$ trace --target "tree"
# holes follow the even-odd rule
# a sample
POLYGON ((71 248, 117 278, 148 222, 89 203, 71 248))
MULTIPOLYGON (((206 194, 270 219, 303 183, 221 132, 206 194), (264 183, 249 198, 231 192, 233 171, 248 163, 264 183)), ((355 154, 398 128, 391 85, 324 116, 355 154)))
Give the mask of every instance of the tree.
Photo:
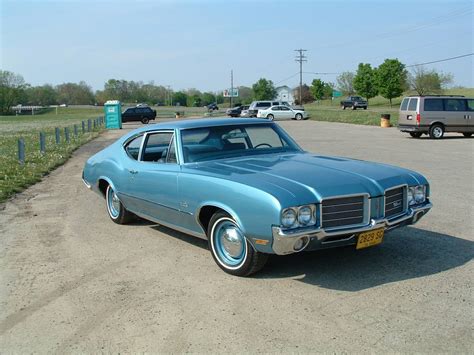
POLYGON ((353 95, 355 92, 353 85, 354 75, 355 77, 354 73, 346 71, 346 72, 341 73, 337 78, 337 87, 340 91, 346 95, 353 95))
POLYGON ((80 81, 78 84, 74 83, 64 83, 56 86, 57 95, 57 99, 59 103, 63 104, 82 105, 89 105, 95 103, 95 97, 90 86, 87 85, 84 81, 80 81))
POLYGON ((181 106, 186 106, 187 104, 187 95, 183 92, 180 91, 173 93, 173 104, 176 106, 180 105, 181 106))
POLYGON ((212 103, 216 102, 216 95, 210 92, 206 92, 202 94, 201 104, 204 106, 206 106, 212 103))
POLYGON ((252 88, 244 86, 240 86, 238 87, 239 91, 239 98, 242 104, 249 104, 253 101, 254 93, 252 89, 252 88))
POLYGON ((392 99, 397 97, 401 95, 407 86, 407 72, 404 65, 399 60, 395 59, 387 59, 378 67, 376 76, 379 92, 382 96, 390 101, 390 106, 392 106, 392 99))
POLYGON ((25 98, 25 90, 27 86, 22 76, 18 74, 12 72, 0 70, 0 114, 7 114, 11 113, 11 107, 21 103, 25 98))
POLYGON ((253 91, 255 100, 270 100, 274 99, 277 93, 272 81, 261 78, 252 86, 253 91))
POLYGON ((312 85, 310 89, 313 96, 315 100, 320 100, 323 98, 324 94, 325 85, 324 81, 323 81, 319 79, 315 79, 312 81, 312 85))
POLYGON ((353 87, 357 93, 366 98, 368 103, 370 98, 372 98, 376 96, 378 92, 377 83, 376 73, 376 69, 371 67, 371 65, 367 63, 360 63, 356 74, 353 80, 353 87))
POLYGON ((28 104, 35 105, 46 106, 50 105, 57 104, 57 91, 53 87, 53 86, 49 84, 45 84, 45 85, 27 88, 26 91, 27 100, 28 104))
POLYGON ((300 105, 307 103, 313 102, 315 98, 313 96, 311 89, 308 85, 304 84, 302 86, 302 96, 301 94, 302 101, 300 104, 299 99, 299 92, 300 88, 298 85, 297 87, 293 89, 293 94, 295 98, 295 104, 300 105))
POLYGON ((418 93, 418 95, 435 94, 441 94, 446 85, 452 82, 453 78, 451 74, 438 73, 437 71, 433 69, 429 71, 425 70, 423 66, 416 66, 413 70, 408 76, 408 81, 410 88, 418 93))

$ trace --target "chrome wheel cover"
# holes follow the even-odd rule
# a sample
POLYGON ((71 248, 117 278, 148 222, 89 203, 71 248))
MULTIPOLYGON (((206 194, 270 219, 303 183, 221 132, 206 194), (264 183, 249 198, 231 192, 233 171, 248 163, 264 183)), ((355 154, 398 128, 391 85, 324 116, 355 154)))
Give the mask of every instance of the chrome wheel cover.
POLYGON ((110 187, 109 187, 107 191, 107 205, 110 216, 115 219, 119 216, 120 210, 120 201, 114 190, 110 187))
POLYGON ((216 222, 213 227, 211 237, 211 246, 216 258, 220 264, 229 269, 237 269, 244 263, 247 255, 247 243, 244 235, 240 229, 231 218, 222 218, 216 222))

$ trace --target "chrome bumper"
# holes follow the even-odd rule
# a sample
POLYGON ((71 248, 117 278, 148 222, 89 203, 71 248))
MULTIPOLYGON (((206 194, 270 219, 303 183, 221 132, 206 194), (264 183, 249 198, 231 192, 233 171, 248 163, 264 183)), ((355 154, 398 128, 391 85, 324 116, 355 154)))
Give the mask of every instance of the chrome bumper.
MULTIPOLYGON (((385 218, 379 219, 371 219, 369 224, 365 226, 349 229, 340 229, 327 231, 321 228, 309 228, 293 230, 282 230, 281 227, 275 226, 272 227, 273 242, 272 248, 275 253, 279 255, 291 254, 297 252, 294 248, 295 242, 301 238, 307 237, 308 241, 316 239, 320 242, 329 237, 348 235, 353 235, 372 230, 382 228, 386 230, 394 229, 404 222, 409 222, 403 224, 414 224, 425 214, 432 208, 432 204, 429 202, 423 205, 409 208, 407 214, 403 215, 398 218, 389 220, 385 218)), ((300 251, 305 249, 303 247, 300 251)), ((347 238, 352 239, 353 237, 347 238)))

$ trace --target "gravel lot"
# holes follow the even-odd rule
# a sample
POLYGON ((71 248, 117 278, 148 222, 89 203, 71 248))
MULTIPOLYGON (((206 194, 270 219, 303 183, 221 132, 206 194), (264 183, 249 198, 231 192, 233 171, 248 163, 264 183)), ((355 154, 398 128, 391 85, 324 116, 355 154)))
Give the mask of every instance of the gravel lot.
POLYGON ((448 134, 445 140, 412 139, 394 129, 308 121, 296 122, 280 123, 305 149, 320 154, 337 155, 389 163, 417 170, 431 181, 433 210, 415 226, 393 231, 381 246, 357 251, 351 248, 329 250, 282 257, 272 257, 263 271, 251 278, 238 278, 227 275, 215 265, 204 241, 146 222, 120 227, 109 220, 103 199, 85 188, 81 180, 81 170, 86 159, 135 125, 127 125, 123 131, 110 131, 78 150, 70 160, 43 180, 0 207, 0 353, 139 352, 375 352, 472 353, 474 349, 473 244, 474 140, 448 134))

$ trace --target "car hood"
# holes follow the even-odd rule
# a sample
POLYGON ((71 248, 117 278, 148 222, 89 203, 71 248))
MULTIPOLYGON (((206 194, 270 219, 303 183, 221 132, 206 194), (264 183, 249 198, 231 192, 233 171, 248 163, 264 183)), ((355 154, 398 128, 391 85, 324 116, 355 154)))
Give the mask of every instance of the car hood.
POLYGON ((338 157, 320 156, 308 153, 299 153, 295 154, 273 155, 263 155, 234 159, 230 159, 186 165, 186 169, 192 169, 196 173, 224 179, 251 186, 267 192, 280 199, 298 200, 298 203, 309 203, 333 196, 368 193, 372 197, 383 195, 387 188, 405 184, 412 185, 427 184, 426 179, 421 175, 413 171, 389 165, 345 158, 338 157))

